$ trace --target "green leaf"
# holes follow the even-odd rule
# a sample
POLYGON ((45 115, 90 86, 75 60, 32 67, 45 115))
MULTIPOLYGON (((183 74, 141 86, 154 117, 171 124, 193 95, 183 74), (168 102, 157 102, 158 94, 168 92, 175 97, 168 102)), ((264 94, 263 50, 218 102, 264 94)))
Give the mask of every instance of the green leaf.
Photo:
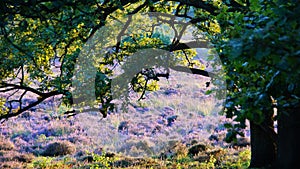
POLYGON ((208 90, 204 93, 207 95, 210 95, 213 91, 212 90, 208 90))

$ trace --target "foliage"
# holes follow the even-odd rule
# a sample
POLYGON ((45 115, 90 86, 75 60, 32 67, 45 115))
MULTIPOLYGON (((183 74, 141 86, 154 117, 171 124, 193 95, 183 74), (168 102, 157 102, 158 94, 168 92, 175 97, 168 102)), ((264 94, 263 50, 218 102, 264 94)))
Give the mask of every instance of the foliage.
POLYGON ((219 36, 215 36, 216 44, 226 71, 228 90, 228 96, 225 110, 227 117, 233 118, 240 123, 233 126, 229 125, 231 133, 228 135, 233 139, 236 134, 240 134, 237 129, 246 127, 245 120, 247 119, 259 124, 263 122, 266 112, 273 112, 273 108, 278 108, 279 116, 283 113, 287 113, 287 110, 292 109, 299 105, 299 97, 300 91, 298 86, 296 85, 299 81, 299 74, 300 70, 298 66, 300 62, 299 57, 299 45, 300 41, 299 37, 299 20, 296 18, 299 17, 299 2, 285 3, 281 1, 251 1, 250 5, 248 10, 243 12, 228 12, 228 8, 224 8, 224 12, 217 17, 223 30, 219 36))
POLYGON ((8 111, 8 109, 5 105, 6 100, 4 98, 0 98, 0 115, 6 114, 8 111))
MULTIPOLYGON (((101 112, 105 118, 107 113, 113 109, 111 92, 109 88, 111 84, 107 76, 112 75, 112 71, 107 68, 121 62, 140 49, 155 48, 173 51, 173 55, 176 62, 189 67, 199 67, 204 70, 205 66, 196 61, 198 60, 191 61, 195 56, 195 51, 186 47, 182 48, 174 49, 175 45, 180 45, 181 31, 185 30, 185 25, 179 22, 172 21, 172 15, 166 15, 156 19, 163 30, 152 29, 151 22, 140 21, 144 18, 138 15, 132 21, 143 23, 132 27, 126 27, 132 22, 121 19, 128 14, 135 14, 139 12, 163 12, 166 14, 174 14, 184 18, 189 16, 185 13, 183 16, 182 12, 189 8, 183 8, 182 4, 174 2, 147 1, 143 3, 139 1, 131 0, 133 1, 110 1, 98 2, 94 1, 64 2, 51 1, 43 2, 34 2, 29 1, 13 3, 9 1, 4 1, 1 14, 3 14, 0 26, 1 30, 1 42, 0 46, 1 56, 1 79, 0 83, 1 93, 7 94, 5 102, 5 108, 0 109, 2 114, 0 118, 4 120, 10 117, 16 116, 27 110, 34 107, 50 97, 58 95, 62 96, 62 100, 66 107, 73 105, 75 100, 81 98, 74 98, 71 91, 78 90, 72 87, 72 82, 77 73, 75 67, 79 54, 85 52, 81 50, 89 39, 96 35, 98 30, 105 25, 109 28, 107 32, 102 32, 101 36, 107 37, 107 45, 105 56, 96 58, 95 63, 101 63, 93 66, 98 70, 96 78, 96 93, 101 112), (36 95, 35 101, 28 105, 24 103, 24 99, 32 94, 36 95)), ((153 77, 150 70, 136 76, 131 83, 135 92, 140 92, 146 90, 155 90, 156 86, 155 82, 146 83, 150 80, 157 80, 157 74, 153 77)), ((213 4, 202 4, 208 11, 212 12, 215 8, 213 4)), ((89 103, 82 103, 82 106, 87 105, 94 107, 89 103)), ((197 18, 192 23, 196 23, 197 18)), ((85 111, 81 109, 76 111, 85 111)), ((71 109, 69 112, 74 113, 71 109)), ((163 77, 167 77, 166 73, 163 77)))
POLYGON ((93 159, 93 163, 90 167, 94 169, 103 168, 111 168, 113 163, 116 159, 112 157, 107 157, 104 151, 102 155, 95 154, 93 153, 92 155, 93 159))
POLYGON ((246 150, 239 153, 239 158, 236 165, 237 165, 237 168, 245 168, 249 167, 250 163, 250 159, 249 161, 251 155, 251 151, 250 150, 246 150))
POLYGON ((199 167, 202 168, 208 169, 215 168, 215 164, 216 160, 213 156, 210 156, 209 160, 207 162, 203 163, 201 163, 199 167))
POLYGON ((49 169, 66 168, 71 168, 72 165, 71 165, 67 163, 63 160, 59 161, 56 160, 52 157, 38 157, 31 163, 27 164, 26 168, 39 169, 49 169))

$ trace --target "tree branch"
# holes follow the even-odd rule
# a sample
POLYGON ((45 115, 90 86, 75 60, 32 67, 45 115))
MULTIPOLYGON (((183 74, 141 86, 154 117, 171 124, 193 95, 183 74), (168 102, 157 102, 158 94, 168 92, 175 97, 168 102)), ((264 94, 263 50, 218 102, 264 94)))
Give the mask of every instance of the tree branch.
POLYGON ((209 43, 206 41, 189 41, 191 42, 181 43, 180 42, 178 43, 173 44, 167 47, 171 49, 168 50, 171 52, 178 50, 190 49, 195 48, 210 48, 209 43))
POLYGON ((212 73, 202 70, 194 68, 190 68, 182 66, 171 66, 170 68, 176 71, 190 73, 190 74, 194 74, 201 75, 207 77, 214 77, 217 76, 213 73, 212 73))
POLYGON ((17 112, 13 113, 11 113, 5 114, 0 116, 0 121, 5 119, 9 119, 8 118, 17 116, 26 111, 30 109, 39 104, 48 98, 56 95, 62 94, 62 93, 57 91, 53 91, 48 93, 43 93, 43 96, 40 98, 35 102, 34 102, 23 108, 18 109, 17 112))
POLYGON ((38 95, 42 96, 46 93, 43 93, 33 88, 25 86, 18 85, 14 84, 4 83, 0 83, 0 87, 2 88, 2 87, 6 88, 7 87, 13 87, 15 89, 19 89, 29 91, 38 95))

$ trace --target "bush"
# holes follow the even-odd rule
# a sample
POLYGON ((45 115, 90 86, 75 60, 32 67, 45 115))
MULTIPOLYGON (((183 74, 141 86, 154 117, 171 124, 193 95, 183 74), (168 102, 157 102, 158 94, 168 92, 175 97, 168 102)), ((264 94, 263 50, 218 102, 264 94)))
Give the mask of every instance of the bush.
POLYGON ((190 156, 194 156, 201 152, 205 152, 207 149, 206 145, 202 144, 198 144, 191 146, 188 150, 188 155, 190 156))
POLYGON ((6 139, 2 138, 0 138, 0 150, 5 150, 6 151, 13 150, 15 148, 14 144, 10 141, 6 139))
POLYGON ((68 126, 70 125, 64 122, 57 122, 56 121, 52 122, 49 126, 43 126, 46 127, 36 133, 36 136, 41 135, 45 135, 47 137, 54 136, 58 137, 59 136, 67 135, 75 131, 75 129, 70 126, 68 126))
POLYGON ((19 169, 24 168, 23 164, 19 162, 13 161, 8 161, 4 162, 1 162, 0 164, 0 168, 3 169, 19 169))
POLYGON ((20 153, 16 151, 3 151, 5 152, 1 152, 0 159, 0 163, 12 161, 26 163, 32 162, 35 157, 33 154, 29 153, 20 153))
POLYGON ((55 160, 55 157, 38 157, 31 163, 27 164, 26 168, 31 169, 69 169, 71 168, 69 164, 65 164, 67 163, 67 161, 61 160, 59 161, 55 160))
POLYGON ((27 154, 20 154, 14 157, 14 160, 21 162, 28 163, 32 162, 34 160, 35 156, 33 154, 29 153, 27 154))
POLYGON ((55 142, 48 145, 42 153, 41 155, 46 156, 59 156, 64 155, 71 154, 75 153, 76 150, 75 145, 68 141, 57 141, 59 142, 55 142))

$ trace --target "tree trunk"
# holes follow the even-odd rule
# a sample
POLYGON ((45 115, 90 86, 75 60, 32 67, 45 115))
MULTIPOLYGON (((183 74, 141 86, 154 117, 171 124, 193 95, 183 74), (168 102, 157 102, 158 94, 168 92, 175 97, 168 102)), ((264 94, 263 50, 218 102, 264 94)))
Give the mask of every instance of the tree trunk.
POLYGON ((276 143, 277 139, 276 138, 276 134, 274 130, 273 117, 272 119, 273 113, 271 113, 267 112, 263 123, 261 124, 257 124, 253 121, 250 121, 251 146, 251 157, 250 168, 258 168, 262 167, 267 168, 274 168, 275 160, 276 162, 276 153, 277 147, 276 143))
POLYGON ((300 131, 300 107, 294 109, 285 111, 288 113, 281 113, 279 117, 278 124, 278 165, 280 169, 298 169, 300 165, 300 158, 299 154, 300 150, 300 143, 297 137, 299 137, 300 131))

